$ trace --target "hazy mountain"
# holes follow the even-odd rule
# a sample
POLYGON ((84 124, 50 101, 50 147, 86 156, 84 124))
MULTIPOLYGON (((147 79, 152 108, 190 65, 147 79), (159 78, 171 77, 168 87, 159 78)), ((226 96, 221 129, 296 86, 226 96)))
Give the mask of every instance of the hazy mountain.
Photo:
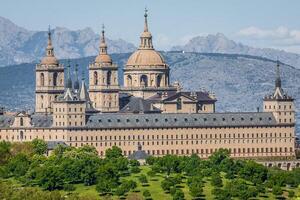
POLYGON ((193 38, 186 44, 182 46, 175 46, 170 49, 173 51, 198 52, 203 53, 215 53, 238 54, 251 55, 258 56, 268 58, 274 60, 278 59, 283 62, 290 65, 297 67, 295 68, 300 68, 300 54, 286 52, 282 50, 279 50, 267 48, 256 48, 241 44, 229 39, 222 34, 219 33, 215 35, 199 36, 193 38))
MULTIPOLYGON (((0 67, 14 64, 36 62, 45 54, 45 49, 47 42, 47 31, 30 31, 16 25, 9 20, 2 17, 0 17, 0 67)), ((73 31, 66 28, 58 27, 51 30, 53 37, 53 42, 55 49, 55 53, 58 58, 77 58, 98 55, 99 35, 94 32, 91 28, 87 28, 80 30, 73 31)), ((136 49, 134 45, 123 40, 122 39, 114 40, 107 39, 109 53, 118 53, 131 52, 136 49)))

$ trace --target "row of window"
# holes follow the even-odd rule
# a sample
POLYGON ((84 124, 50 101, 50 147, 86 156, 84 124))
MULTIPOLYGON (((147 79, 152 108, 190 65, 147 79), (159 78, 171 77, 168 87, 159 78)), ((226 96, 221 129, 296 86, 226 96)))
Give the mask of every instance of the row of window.
MULTIPOLYGON (((68 108, 68 112, 72 112, 72 110, 75 112, 77 112, 77 110, 81 112, 83 111, 83 108, 78 109, 76 108, 75 108, 71 109, 73 108, 68 108)), ((58 112, 58 111, 61 112, 65 112, 65 108, 55 108, 55 111, 58 112)))
MULTIPOLYGON (((283 108, 284 110, 287 109, 288 106, 290 110, 291 108, 292 110, 292 105, 286 106, 288 105, 284 105, 283 108)), ((265 109, 270 108, 268 109, 272 109, 272 107, 270 104, 269 106, 265 105, 265 109)), ((278 105, 278 109, 281 109, 281 105, 278 105)), ((273 105, 273 109, 276 109, 276 107, 277 106, 273 105)))
MULTIPOLYGON (((283 143, 289 142, 293 142, 293 140, 291 139, 267 139, 263 140, 190 140, 186 140, 158 141, 146 141, 140 142, 144 145, 153 145, 151 146, 158 145, 180 145, 178 144, 185 145, 189 145, 208 144, 235 144, 244 143, 242 144, 248 143, 246 144, 253 143, 257 144, 264 143, 270 143, 285 142, 283 143)), ((136 141, 117 141, 113 142, 95 142, 95 146, 101 146, 99 147, 106 146, 104 147, 117 145, 120 146, 127 146, 136 145, 136 141)), ((82 142, 80 141, 72 141, 75 142, 82 142)), ((84 141, 87 142, 89 141, 84 141)))
MULTIPOLYGON (((240 133, 236 134, 231 134, 195 134, 188 135, 190 134, 172 135, 140 135, 108 136, 85 136, 85 140, 87 141, 91 140, 92 142, 95 138, 96 141, 101 140, 99 141, 106 140, 131 140, 160 139, 210 139, 218 138, 220 139, 224 138, 231 139, 235 139, 256 138, 266 138, 275 137, 273 138, 282 137, 293 137, 291 133, 263 133, 241 134, 240 133)), ((70 141, 74 140, 76 141, 80 139, 82 141, 84 140, 84 136, 73 136, 69 137, 70 141)))
MULTIPOLYGON (((127 118, 127 119, 123 121, 128 123, 131 122, 140 122, 143 120, 141 120, 137 118, 132 120, 127 118)), ((179 119, 175 118, 173 120, 166 118, 162 120, 164 122, 170 122, 174 121, 175 122, 179 121, 179 119)), ((193 118, 192 121, 201 121, 201 119, 205 122, 206 122, 210 119, 204 118, 193 118)), ((108 122, 112 122, 112 119, 98 119, 99 124, 100 123, 104 121, 108 122)), ((143 121, 145 122, 149 122, 150 120, 147 118, 146 117, 143 121)), ((218 121, 217 118, 212 118, 211 120, 215 122, 218 121)), ((189 120, 188 118, 184 118, 184 122, 188 122, 189 120)), ((157 122, 161 121, 157 118, 155 118, 154 121, 157 122)), ((231 121, 233 121, 237 120, 237 118, 231 118, 231 121)), ((123 120, 120 119, 115 120, 119 123, 123 120)), ((243 121, 246 119, 242 117, 241 116, 240 120, 243 121)), ((261 117, 260 116, 259 121, 261 121, 264 119, 261 117)), ((251 117, 250 120, 251 121, 253 121, 255 119, 251 117)), ((270 117, 267 119, 270 121, 273 119, 270 117)), ((226 118, 222 118, 222 121, 226 121, 226 118)), ((92 122, 92 120, 89 121, 92 122)))

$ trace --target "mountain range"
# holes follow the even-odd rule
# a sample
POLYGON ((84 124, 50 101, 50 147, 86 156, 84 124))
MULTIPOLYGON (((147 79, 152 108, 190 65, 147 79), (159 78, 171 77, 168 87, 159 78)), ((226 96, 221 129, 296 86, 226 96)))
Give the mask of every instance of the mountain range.
MULTIPOLYGON (((47 31, 30 31, 15 24, 6 18, 0 17, 0 67, 23 63, 38 62, 44 54, 47 36, 47 31)), ((220 33, 214 35, 200 36, 194 37, 184 45, 180 46, 175 46, 170 49, 172 51, 179 51, 203 53, 214 53, 237 54, 250 55, 268 58, 274 60, 278 59, 282 62, 300 69, 300 55, 295 53, 291 53, 280 50, 265 48, 256 48, 241 44, 229 39, 224 35, 220 33)), ((76 31, 61 27, 57 27, 51 30, 53 37, 53 41, 56 56, 61 59, 66 58, 79 58, 98 55, 99 35, 94 32, 91 28, 87 28, 76 31)), ((107 39, 108 47, 108 51, 111 53, 123 53, 135 51, 136 47, 132 44, 121 39, 115 40, 107 39)))
MULTIPOLYGON (((35 62, 39 61, 44 55, 47 42, 47 31, 30 31, 16 25, 6 18, 0 17, 0 67, 15 64, 35 62)), ((61 27, 57 27, 51 30, 53 44, 55 48, 55 53, 58 58, 77 58, 98 55, 99 46, 99 35, 94 32, 91 28, 87 28, 80 30, 74 31, 61 27)), ((106 39, 109 52, 114 53, 133 52, 137 48, 132 44, 121 39, 115 40, 106 39)))
POLYGON ((210 34, 206 36, 198 36, 191 39, 184 45, 180 46, 175 46, 170 49, 173 51, 198 52, 199 53, 216 53, 237 54, 250 55, 268 58, 268 59, 277 60, 277 59, 286 64, 291 65, 297 68, 300 68, 300 55, 295 53, 286 52, 286 51, 268 48, 256 48, 245 45, 241 43, 236 42, 227 38, 224 34, 218 33, 214 35, 210 34))

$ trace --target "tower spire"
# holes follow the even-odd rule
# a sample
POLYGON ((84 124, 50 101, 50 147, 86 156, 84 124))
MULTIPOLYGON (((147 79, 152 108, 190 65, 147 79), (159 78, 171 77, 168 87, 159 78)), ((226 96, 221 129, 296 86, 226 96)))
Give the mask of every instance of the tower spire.
POLYGON ((67 67, 68 71, 67 76, 66 88, 72 89, 72 82, 70 68, 71 68, 70 61, 71 60, 68 60, 68 64, 67 67))
POLYGON ((78 91, 80 87, 79 83, 78 72, 78 65, 76 62, 75 69, 75 76, 74 89, 78 91))
POLYGON ((46 55, 49 56, 54 56, 54 53, 52 43, 51 32, 51 28, 49 24, 48 31, 48 41, 46 51, 46 55))
POLYGON ((100 42, 100 54, 107 54, 107 46, 105 40, 105 27, 103 23, 102 26, 102 32, 100 42))
POLYGON ((146 7, 145 6, 145 10, 144 17, 145 18, 144 21, 145 19, 144 24, 144 32, 148 32, 148 25, 147 18, 148 14, 147 13, 148 11, 146 7))
POLYGON ((141 41, 139 49, 153 49, 152 38, 152 36, 150 32, 149 33, 148 22, 147 18, 148 16, 148 12, 147 8, 145 8, 144 19, 145 20, 144 23, 144 30, 141 35, 140 38, 141 41))
POLYGON ((277 88, 281 88, 281 84, 280 69, 280 63, 278 59, 277 61, 276 70, 276 74, 275 87, 277 88))

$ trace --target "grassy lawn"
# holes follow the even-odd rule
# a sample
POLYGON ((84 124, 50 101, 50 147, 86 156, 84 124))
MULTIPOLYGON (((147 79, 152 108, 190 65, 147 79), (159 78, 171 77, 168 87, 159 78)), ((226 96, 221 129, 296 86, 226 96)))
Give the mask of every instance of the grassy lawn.
MULTIPOLYGON (((137 187, 135 191, 127 194, 126 198, 129 200, 140 200, 144 199, 142 194, 144 190, 149 190, 151 194, 153 200, 172 200, 172 195, 165 193, 161 187, 161 182, 165 176, 164 174, 157 174, 153 177, 149 177, 147 174, 148 171, 150 171, 150 167, 146 166, 141 166, 141 173, 132 174, 127 177, 123 177, 120 179, 133 180, 137 183, 137 187), (142 186, 138 178, 142 174, 146 175, 148 180, 149 186, 142 186)), ((115 200, 120 199, 116 196, 100 196, 96 190, 96 185, 90 186, 85 186, 82 184, 75 184, 76 190, 71 193, 78 193, 82 197, 87 200, 91 199, 104 200, 115 200)), ((203 199, 208 199, 206 200, 214 199, 214 196, 212 195, 212 191, 214 187, 211 185, 210 178, 205 178, 204 181, 203 195, 203 199)), ((189 192, 189 189, 186 184, 186 179, 183 179, 183 183, 180 184, 180 188, 181 188, 185 195, 185 200, 191 200, 192 198, 189 192)), ((273 195, 271 191, 267 191, 266 194, 260 196, 255 199, 259 200, 276 200, 276 196, 273 195)), ((300 196, 300 187, 296 188, 286 188, 282 188, 284 192, 283 195, 285 199, 289 199, 288 196, 288 190, 294 190, 296 196, 300 196)), ((20 187, 19 182, 13 179, 6 180, 12 182, 14 186, 20 187)), ((222 173, 223 185, 225 185, 229 180, 224 177, 225 174, 222 173)), ((64 191, 60 191, 65 195, 69 194, 64 191)), ((300 198, 293 198, 296 200, 300 199, 300 198)))

